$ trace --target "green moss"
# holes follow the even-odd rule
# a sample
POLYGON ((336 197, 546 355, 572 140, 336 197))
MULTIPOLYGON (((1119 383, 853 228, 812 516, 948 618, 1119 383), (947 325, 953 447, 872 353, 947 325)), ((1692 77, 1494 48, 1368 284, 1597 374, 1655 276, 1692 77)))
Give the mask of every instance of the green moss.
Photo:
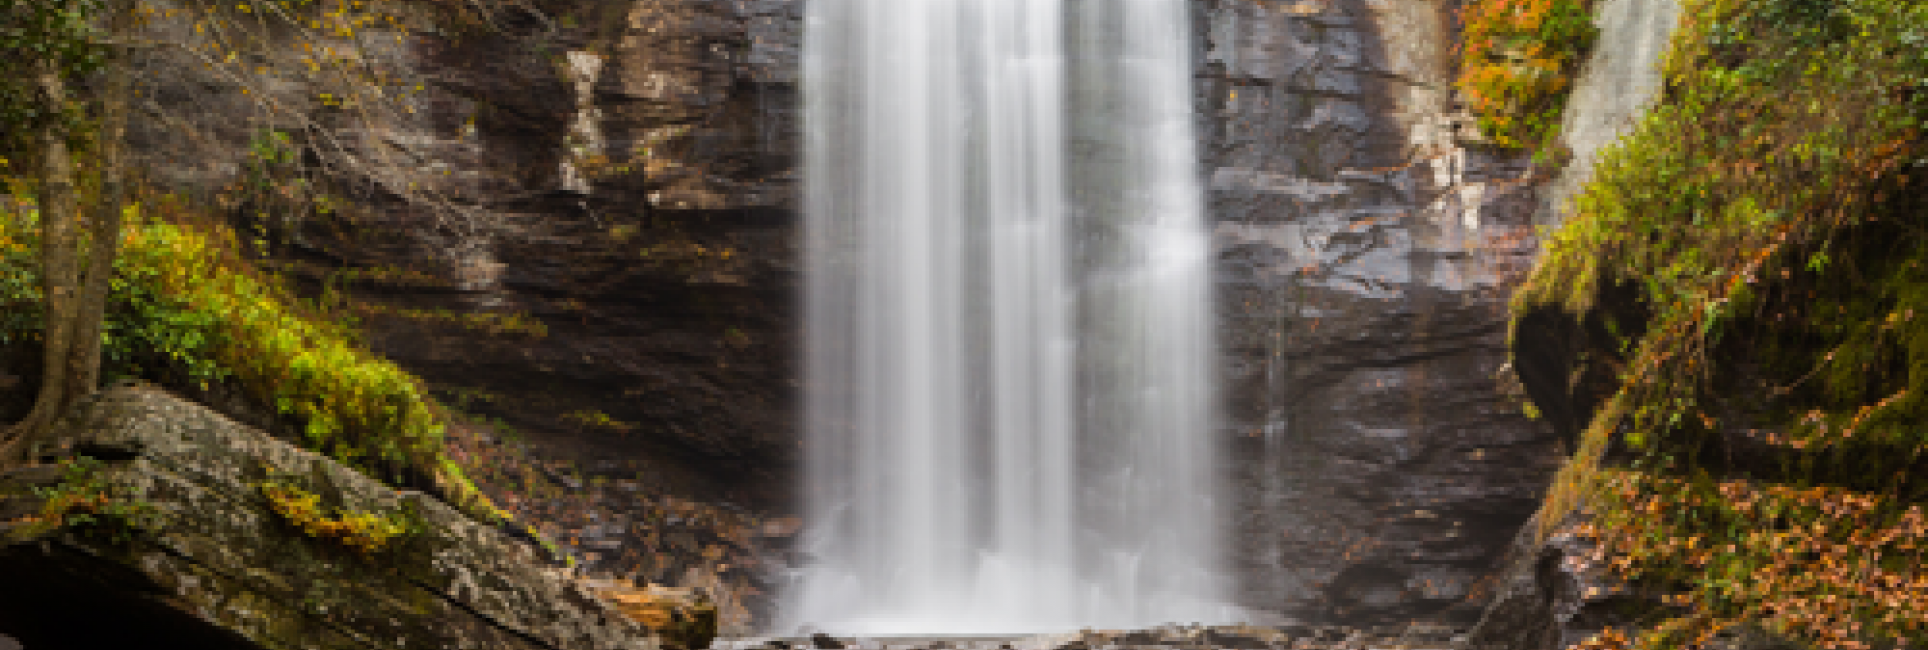
MULTIPOLYGON (((490 503, 445 455, 442 424, 418 379, 357 344, 357 334, 350 326, 304 306, 278 281, 257 271, 238 256, 235 235, 219 227, 189 227, 183 205, 172 199, 151 196, 147 213, 132 207, 103 341, 106 375, 170 376, 205 389, 217 381, 231 384, 300 425, 303 445, 397 485, 420 487, 425 480, 466 513, 487 521, 504 521, 509 517, 490 503)), ((36 254, 36 215, 31 211, 0 213, 0 341, 38 338, 40 327, 36 254)))
POLYGON ((1514 298, 1515 314, 1558 307, 1577 315, 1597 309, 1608 286, 1632 286, 1650 320, 1611 346, 1622 352, 1621 386, 1594 415, 1573 461, 1561 473, 1538 519, 1548 525, 1584 502, 1598 519, 1586 532, 1603 540, 1617 569, 1652 589, 1676 592, 1681 615, 1657 621, 1639 644, 1660 648, 1701 643, 1723 627, 1749 620, 1818 648, 1849 648, 1928 635, 1928 608, 1919 601, 1928 531, 1916 523, 1928 483, 1910 475, 1928 440, 1928 292, 1928 143, 1921 137, 1928 101, 1928 5, 1901 0, 1690 0, 1665 64, 1666 92, 1634 133, 1603 153, 1567 224, 1550 236, 1543 259, 1514 298), (1628 465, 1604 467, 1604 454, 1614 446, 1630 450, 1628 465), (1737 499, 1759 506, 1743 514, 1728 507, 1737 499))

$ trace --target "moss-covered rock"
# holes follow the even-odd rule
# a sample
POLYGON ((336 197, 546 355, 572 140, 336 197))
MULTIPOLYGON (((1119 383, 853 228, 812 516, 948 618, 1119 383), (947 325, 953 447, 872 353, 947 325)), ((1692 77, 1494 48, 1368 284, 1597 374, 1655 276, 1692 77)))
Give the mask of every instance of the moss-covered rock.
POLYGON ((76 506, 46 505, 37 517, 1 525, 0 575, 31 578, 0 580, 0 629, 33 647, 88 647, 160 633, 207 640, 202 647, 311 648, 657 648, 655 638, 531 549, 421 493, 397 491, 346 467, 152 388, 124 387, 106 391, 78 406, 62 426, 87 449, 138 450, 138 457, 116 461, 68 460, 63 481, 41 493, 89 495, 76 506), (328 521, 379 520, 396 532, 381 545, 353 544, 344 536, 322 535, 278 511, 263 484, 311 497, 328 521), (127 625, 83 625, 82 621, 122 619, 127 625))
POLYGON ((1568 534, 1597 545, 1586 561, 1605 566, 1655 606, 1624 622, 1638 634, 1604 633, 1588 647, 1666 648, 1753 642, 1745 623, 1794 645, 1855 650, 1928 640, 1928 524, 1922 462, 1928 446, 1928 245, 1922 216, 1928 213, 1928 145, 1920 126, 1928 121, 1928 5, 1894 0, 1689 0, 1666 60, 1663 100, 1627 138, 1604 152, 1574 211, 1514 301, 1513 353, 1529 395, 1578 435, 1578 451, 1553 483, 1525 549, 1568 534))

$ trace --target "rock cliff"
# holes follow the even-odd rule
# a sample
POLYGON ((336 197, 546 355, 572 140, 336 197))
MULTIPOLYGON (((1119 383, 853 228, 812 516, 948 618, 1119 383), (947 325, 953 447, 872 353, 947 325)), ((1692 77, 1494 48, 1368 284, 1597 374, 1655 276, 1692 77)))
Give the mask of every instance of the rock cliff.
MULTIPOLYGON (((413 82, 393 111, 346 114, 318 79, 236 80, 227 71, 207 71, 191 49, 210 45, 201 31, 158 12, 149 30, 190 46, 142 53, 144 109, 161 118, 137 123, 133 135, 141 165, 158 181, 219 204, 268 261, 315 293, 336 288, 368 328, 368 344, 426 379, 449 401, 532 432, 550 455, 577 460, 624 458, 643 462, 620 470, 682 494, 782 508, 796 443, 790 422, 793 354, 790 286, 794 274, 787 213, 795 191, 794 82, 797 14, 794 2, 547 1, 476 4, 489 13, 457 25, 424 2, 405 29, 362 28, 354 60, 382 79, 413 82), (266 94, 281 110, 264 116, 254 99, 266 94)), ((267 34, 259 44, 262 69, 303 69, 293 35, 267 34)))
MULTIPOLYGON (((797 115, 801 6, 799 0, 539 0, 491 16, 492 30, 396 32, 381 64, 425 80, 415 114, 339 129, 319 117, 306 127, 347 145, 304 151, 335 196, 359 208, 265 220, 236 209, 236 224, 272 235, 264 259, 289 271, 311 291, 340 286, 361 311, 372 346, 425 378, 450 402, 523 431, 542 452, 665 494, 786 511, 800 439, 795 424, 797 115), (437 314, 529 314, 547 334, 481 329, 437 314), (407 154, 346 163, 342 153, 379 149, 407 154), (433 206, 416 199, 418 186, 443 198, 433 206)), ((1454 4, 1409 0, 1197 0, 1197 96, 1217 248, 1228 443, 1243 604, 1309 620, 1362 623, 1473 612, 1465 603, 1529 513, 1559 457, 1552 427, 1523 419, 1501 394, 1506 288, 1531 255, 1532 169, 1524 158, 1483 147, 1450 93, 1454 4)), ((138 130, 158 176, 213 193, 245 176, 252 134, 229 125, 241 90, 194 73, 195 61, 154 54, 173 73, 151 77, 150 102, 184 101, 189 86, 206 111, 138 130)), ((624 558, 622 536, 599 555, 624 558)))
POLYGON ((1532 256, 1533 171, 1525 157, 1485 148, 1451 96, 1455 3, 1375 0, 1276 3, 1221 0, 1199 3, 1204 19, 1199 103, 1213 152, 1206 164, 1220 249, 1220 304, 1231 445, 1238 465, 1228 470, 1238 497, 1238 558, 1245 602, 1312 620, 1364 623, 1434 616, 1464 621, 1476 616, 1482 583, 1516 529, 1530 514, 1559 459, 1557 438, 1547 425, 1526 420, 1503 395, 1507 291, 1532 256))

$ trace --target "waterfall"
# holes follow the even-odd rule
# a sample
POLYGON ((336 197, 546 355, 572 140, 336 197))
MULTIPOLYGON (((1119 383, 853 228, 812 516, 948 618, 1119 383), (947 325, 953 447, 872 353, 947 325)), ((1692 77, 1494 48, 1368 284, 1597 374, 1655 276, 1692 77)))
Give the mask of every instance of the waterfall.
POLYGON ((807 557, 786 597, 780 632, 802 625, 849 634, 1008 633, 1222 621, 1215 473, 1211 290, 1191 104, 1189 16, 1185 0, 811 0, 805 24, 806 205, 805 382, 807 557))

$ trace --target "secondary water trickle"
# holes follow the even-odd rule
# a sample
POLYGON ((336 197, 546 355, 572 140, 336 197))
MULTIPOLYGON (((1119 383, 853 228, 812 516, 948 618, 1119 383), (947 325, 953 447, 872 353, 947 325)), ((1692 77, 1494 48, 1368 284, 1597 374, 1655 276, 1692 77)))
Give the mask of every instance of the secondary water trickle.
POLYGON ((813 0, 806 19, 807 320, 806 403, 809 563, 787 596, 783 624, 856 634, 1005 633, 1224 621, 1233 615, 1222 603, 1214 477, 1211 304, 1190 90, 1189 15, 1184 0, 813 0))

